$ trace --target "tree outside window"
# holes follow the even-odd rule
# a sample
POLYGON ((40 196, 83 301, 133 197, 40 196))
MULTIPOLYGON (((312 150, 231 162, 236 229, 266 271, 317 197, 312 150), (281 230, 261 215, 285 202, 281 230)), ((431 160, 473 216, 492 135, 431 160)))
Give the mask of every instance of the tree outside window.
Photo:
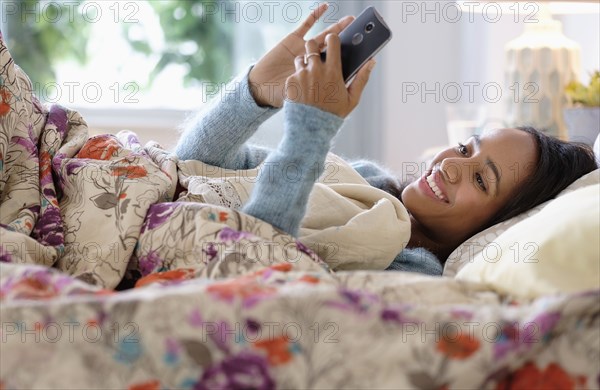
MULTIPOLYGON (((55 96, 57 102, 65 100, 66 84, 73 92, 81 80, 72 69, 92 69, 101 61, 102 70, 91 77, 87 83, 100 84, 99 79, 112 77, 113 82, 101 86, 103 94, 119 96, 114 102, 119 103, 127 99, 136 102, 137 91, 149 91, 156 80, 169 73, 171 78, 185 87, 200 87, 203 82, 221 83, 232 77, 233 27, 229 20, 223 20, 220 13, 214 11, 227 6, 228 0, 180 0, 114 1, 66 0, 55 1, 39 0, 9 0, 2 3, 2 27, 8 47, 15 61, 29 75, 43 100, 52 100, 52 87, 62 89, 62 100, 55 96), (109 53, 98 54, 98 42, 109 48, 109 53), (120 80, 117 74, 128 69, 130 79, 120 80)), ((88 94, 93 95, 93 88, 88 88, 88 94)))

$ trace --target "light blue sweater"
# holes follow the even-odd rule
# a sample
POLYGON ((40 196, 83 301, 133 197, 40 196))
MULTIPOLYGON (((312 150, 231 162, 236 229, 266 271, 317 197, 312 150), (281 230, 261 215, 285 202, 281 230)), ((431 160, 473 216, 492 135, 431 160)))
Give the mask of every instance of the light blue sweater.
MULTIPOLYGON (((242 211, 269 223, 287 233, 296 236, 307 206, 309 195, 315 182, 323 171, 325 158, 330 149, 332 140, 343 123, 342 118, 312 106, 286 101, 283 108, 285 117, 283 139, 275 150, 255 145, 246 143, 264 121, 276 113, 279 109, 258 106, 252 97, 248 83, 249 70, 228 84, 221 95, 187 122, 175 150, 178 157, 183 160, 192 159, 199 160, 211 165, 231 169, 252 169, 264 161, 264 167, 261 171, 248 203, 243 207, 242 211), (293 181, 287 174, 289 168, 294 170, 293 181)), ((433 275, 442 275, 442 265, 434 255, 422 248, 403 250, 387 269, 417 272, 433 275)), ((373 162, 363 160, 351 163, 352 167, 372 185, 397 196, 398 181, 388 172, 373 162)))

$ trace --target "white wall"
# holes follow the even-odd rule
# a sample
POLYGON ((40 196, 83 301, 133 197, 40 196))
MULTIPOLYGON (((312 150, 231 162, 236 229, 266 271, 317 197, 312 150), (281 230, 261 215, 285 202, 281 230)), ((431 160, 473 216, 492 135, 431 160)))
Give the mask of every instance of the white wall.
POLYGON ((581 78, 583 82, 589 82, 589 74, 595 70, 599 70, 600 66, 600 15, 596 14, 589 14, 587 15, 567 15, 556 18, 563 22, 564 34, 569 38, 578 42, 581 46, 581 59, 582 65, 581 78))
POLYGON ((446 135, 445 124, 444 104, 435 102, 435 96, 426 96, 424 102, 421 96, 407 96, 403 103, 402 89, 409 90, 411 83, 433 85, 437 82, 447 83, 458 79, 460 62, 460 30, 457 25, 449 23, 438 23, 434 20, 422 22, 419 16, 408 16, 405 3, 420 4, 415 2, 390 1, 378 3, 395 36, 385 49, 382 66, 384 85, 383 93, 384 97, 384 140, 383 161, 388 166, 400 174, 403 162, 417 161, 423 150, 431 146, 440 144, 446 135))

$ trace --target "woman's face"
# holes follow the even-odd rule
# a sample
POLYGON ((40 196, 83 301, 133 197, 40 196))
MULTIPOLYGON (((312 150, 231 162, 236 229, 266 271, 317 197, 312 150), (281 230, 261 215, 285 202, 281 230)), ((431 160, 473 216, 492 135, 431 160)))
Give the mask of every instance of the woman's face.
POLYGON ((431 168, 419 179, 411 183, 402 193, 402 201, 421 228, 432 239, 446 242, 463 241, 479 230, 510 198, 515 190, 530 174, 537 161, 537 155, 535 141, 528 133, 515 129, 504 129, 491 132, 480 137, 472 137, 463 144, 440 152, 433 160, 431 168))

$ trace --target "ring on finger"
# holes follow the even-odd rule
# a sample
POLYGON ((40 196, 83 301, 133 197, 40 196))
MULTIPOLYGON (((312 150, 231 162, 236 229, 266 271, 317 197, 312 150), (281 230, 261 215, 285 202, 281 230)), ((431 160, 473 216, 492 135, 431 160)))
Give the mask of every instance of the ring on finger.
POLYGON ((311 52, 311 53, 304 54, 304 64, 307 65, 308 63, 308 59, 313 56, 320 56, 320 53, 315 52, 311 52))

